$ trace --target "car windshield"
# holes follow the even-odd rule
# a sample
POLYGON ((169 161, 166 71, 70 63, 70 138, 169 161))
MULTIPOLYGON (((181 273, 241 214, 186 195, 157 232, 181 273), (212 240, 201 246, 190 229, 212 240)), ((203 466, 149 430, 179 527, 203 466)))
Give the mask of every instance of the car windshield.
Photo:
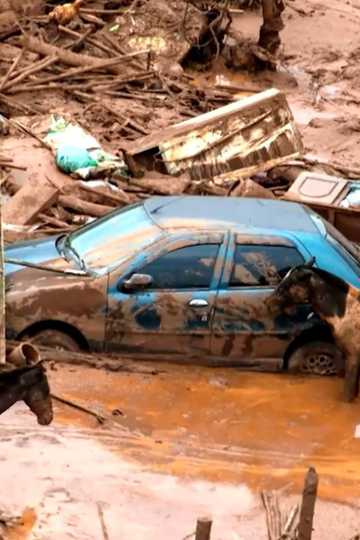
POLYGON ((154 241, 161 236, 161 231, 149 218, 141 202, 140 203, 111 213, 106 216, 87 225, 68 235, 65 242, 70 249, 77 254, 78 260, 82 261, 85 268, 98 273, 106 273, 119 265, 135 253, 154 241))

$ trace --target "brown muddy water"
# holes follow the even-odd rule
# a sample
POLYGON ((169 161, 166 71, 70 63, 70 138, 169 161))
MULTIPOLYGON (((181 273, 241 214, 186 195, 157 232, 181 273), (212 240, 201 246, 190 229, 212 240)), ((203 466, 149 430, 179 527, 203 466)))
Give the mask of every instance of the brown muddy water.
POLYGON ((360 422, 359 403, 345 404, 341 402, 342 380, 240 372, 236 370, 163 365, 155 366, 163 372, 157 375, 126 373, 112 373, 85 367, 57 366, 56 371, 50 371, 52 391, 103 414, 109 420, 101 427, 94 418, 62 405, 55 405, 55 423, 48 427, 37 426, 35 419, 21 403, 2 416, 0 439, 0 465, 2 488, 0 507, 13 514, 25 516, 24 525, 11 531, 10 540, 68 540, 123 540, 182 539, 193 532, 196 518, 208 514, 214 518, 213 540, 266 539, 265 520, 260 498, 261 489, 280 489, 283 506, 287 509, 300 496, 304 474, 309 465, 315 465, 320 475, 320 500, 317 506, 314 540, 327 540, 331 529, 332 538, 348 540, 359 529, 360 463, 360 440, 355 438, 356 425, 360 422))

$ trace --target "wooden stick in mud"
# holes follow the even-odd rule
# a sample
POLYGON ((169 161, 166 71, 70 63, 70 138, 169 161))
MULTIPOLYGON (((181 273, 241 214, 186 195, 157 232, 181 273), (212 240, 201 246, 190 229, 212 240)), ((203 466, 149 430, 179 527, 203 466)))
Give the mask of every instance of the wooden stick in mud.
MULTIPOLYGON (((100 69, 100 65, 88 65, 82 67, 72 68, 62 74, 50 76, 46 78, 39 79, 38 83, 45 84, 56 81, 60 81, 64 79, 72 78, 78 75, 91 72, 95 70, 100 69)), ((119 63, 122 57, 117 57, 101 61, 101 68, 105 69, 113 66, 119 63)))
POLYGON ((303 494, 300 515, 298 530, 298 540, 311 540, 313 528, 313 521, 318 485, 318 476, 314 468, 310 467, 305 478, 303 494))
POLYGON ((1 82, 0 87, 0 91, 1 91, 18 65, 24 55, 25 49, 22 49, 12 64, 1 82))
POLYGON ((281 516, 278 497, 276 493, 272 491, 268 492, 264 491, 261 494, 262 500, 266 513, 266 520, 269 540, 279 540, 281 533, 281 516))
POLYGON ((94 417, 101 424, 105 423, 106 418, 103 416, 81 405, 75 403, 69 400, 51 393, 51 398, 61 403, 71 407, 79 411, 87 414, 94 417))
POLYGON ((196 531, 195 536, 195 540, 210 540, 210 536, 212 524, 212 520, 206 517, 202 518, 199 518, 197 521, 196 531))
POLYGON ((14 86, 25 79, 30 75, 39 72, 53 64, 58 61, 57 54, 43 60, 28 68, 22 72, 17 76, 8 82, 4 85, 3 90, 5 91, 14 86))

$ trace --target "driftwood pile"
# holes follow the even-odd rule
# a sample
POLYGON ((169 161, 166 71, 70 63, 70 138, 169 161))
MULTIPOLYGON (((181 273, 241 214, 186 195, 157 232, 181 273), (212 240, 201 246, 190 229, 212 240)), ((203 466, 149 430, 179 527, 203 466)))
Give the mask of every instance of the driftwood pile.
POLYGON ((183 0, 136 2, 96 0, 81 3, 69 19, 54 15, 54 5, 37 2, 35 11, 15 12, 15 20, 0 32, 0 188, 4 195, 5 216, 8 198, 13 196, 28 182, 28 193, 18 201, 16 221, 10 219, 10 232, 5 226, 5 240, 11 240, 23 237, 69 230, 114 208, 138 201, 152 194, 203 193, 226 194, 226 190, 199 183, 193 187, 186 178, 167 178, 159 174, 145 175, 137 169, 130 156, 126 161, 131 178, 113 177, 112 182, 119 189, 96 188, 80 184, 56 170, 53 156, 42 140, 45 132, 32 127, 59 110, 69 112, 71 119, 93 134, 107 150, 126 156, 126 144, 168 125, 209 111, 232 101, 232 92, 216 88, 198 88, 190 76, 184 74, 180 63, 186 60, 193 47, 201 46, 216 55, 229 19, 227 9, 215 9, 203 2, 199 8, 183 0), (42 163, 43 174, 35 180, 31 163, 26 161, 17 144, 6 146, 10 140, 20 139, 42 163))

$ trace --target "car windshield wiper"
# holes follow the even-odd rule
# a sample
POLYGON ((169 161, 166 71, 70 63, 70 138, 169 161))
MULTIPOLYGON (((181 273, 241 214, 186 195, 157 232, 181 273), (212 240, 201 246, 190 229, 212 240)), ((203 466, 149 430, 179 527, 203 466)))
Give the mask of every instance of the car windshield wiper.
POLYGON ((66 256, 66 253, 71 253, 73 259, 75 258, 79 265, 81 270, 84 272, 88 271, 87 270, 85 262, 81 257, 74 247, 71 245, 70 238, 71 237, 67 236, 64 242, 64 253, 66 256))

